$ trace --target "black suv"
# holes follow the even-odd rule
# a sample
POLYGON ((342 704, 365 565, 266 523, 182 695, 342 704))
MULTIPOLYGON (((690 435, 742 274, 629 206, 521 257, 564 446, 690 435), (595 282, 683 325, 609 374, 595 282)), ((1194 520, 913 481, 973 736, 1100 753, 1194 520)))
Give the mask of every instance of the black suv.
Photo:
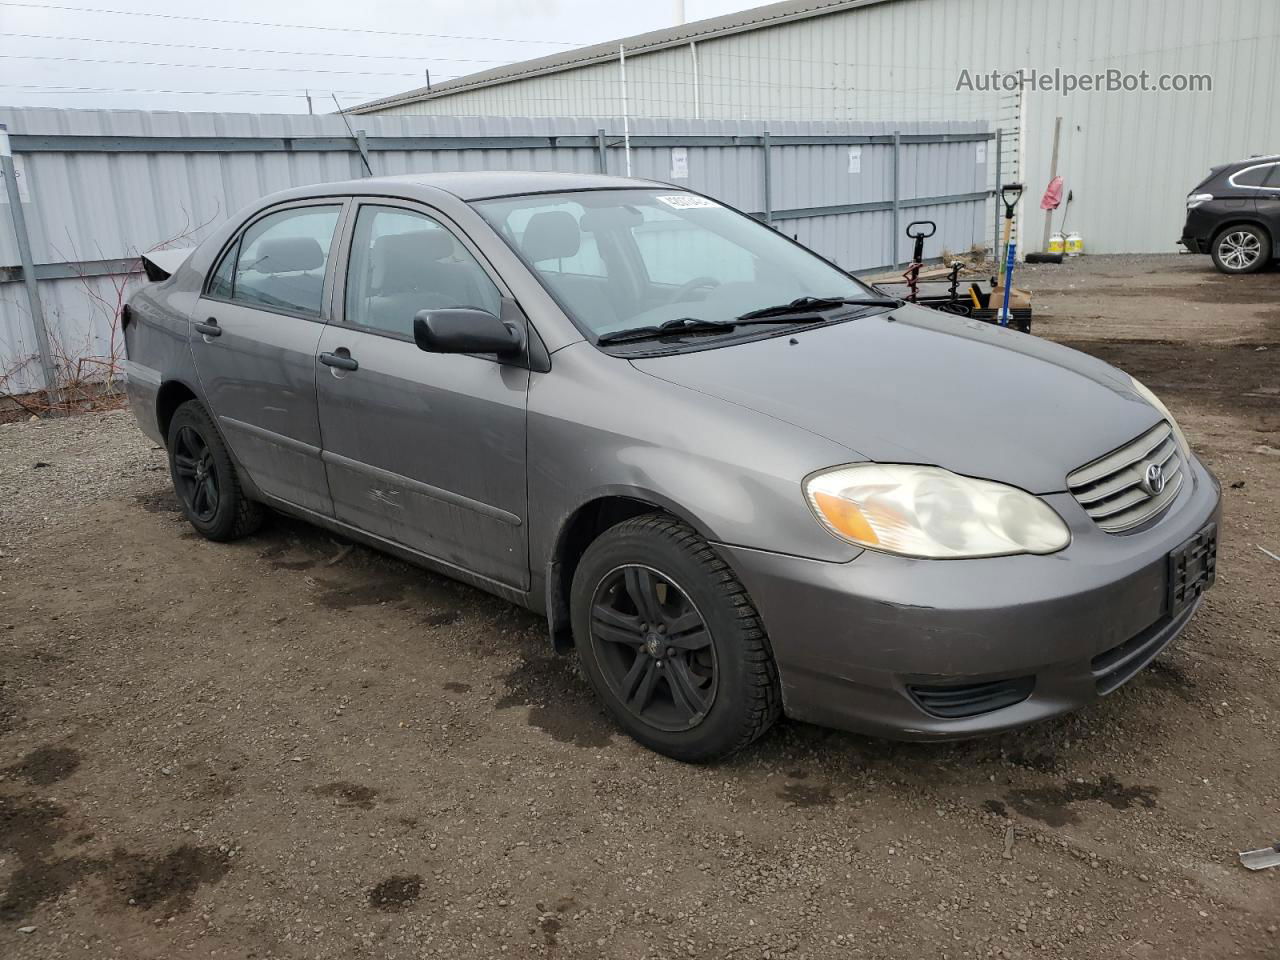
POLYGON ((1212 168, 1208 176, 1191 191, 1187 198, 1187 217, 1180 242, 1192 253, 1211 255, 1219 271, 1231 274, 1251 273, 1265 268, 1280 252, 1280 154, 1249 159, 1212 168))

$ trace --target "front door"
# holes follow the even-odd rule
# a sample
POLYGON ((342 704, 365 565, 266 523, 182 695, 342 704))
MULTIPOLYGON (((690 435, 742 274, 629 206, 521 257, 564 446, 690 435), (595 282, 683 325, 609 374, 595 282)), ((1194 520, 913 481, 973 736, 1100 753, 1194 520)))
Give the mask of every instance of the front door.
POLYGON ((332 505, 320 453, 320 431, 315 392, 317 346, 324 327, 323 306, 333 272, 326 267, 337 248, 333 240, 343 207, 341 202, 326 201, 275 208, 249 223, 225 250, 193 312, 190 342, 198 376, 212 413, 237 460, 264 494, 330 516, 332 505))
POLYGON ((413 318, 418 310, 459 306, 478 307, 499 315, 512 306, 456 227, 420 208, 365 202, 356 211, 338 313, 321 336, 316 381, 323 456, 338 519, 451 565, 516 588, 527 588, 525 440, 529 369, 482 356, 430 354, 417 349, 412 336, 413 318))

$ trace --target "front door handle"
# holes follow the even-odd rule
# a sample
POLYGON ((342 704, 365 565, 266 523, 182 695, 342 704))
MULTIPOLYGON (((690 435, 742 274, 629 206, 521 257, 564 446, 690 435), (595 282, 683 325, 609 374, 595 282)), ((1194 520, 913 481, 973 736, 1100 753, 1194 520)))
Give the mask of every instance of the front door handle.
POLYGON ((222 332, 215 317, 210 317, 204 322, 197 322, 193 325, 197 331, 203 335, 209 337, 215 337, 220 336, 222 332))
POLYGON ((328 366, 344 370, 354 371, 360 366, 344 347, 335 352, 324 352, 319 355, 320 362, 328 366))

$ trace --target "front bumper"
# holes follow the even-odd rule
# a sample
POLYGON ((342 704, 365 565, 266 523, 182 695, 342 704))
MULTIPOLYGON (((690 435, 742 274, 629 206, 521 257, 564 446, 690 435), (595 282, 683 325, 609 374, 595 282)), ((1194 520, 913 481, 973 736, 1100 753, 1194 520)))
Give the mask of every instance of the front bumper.
POLYGON ((1193 482, 1151 527, 1125 535, 1109 535, 1098 529, 1068 493, 1045 496, 1071 527, 1072 545, 1054 555, 944 561, 916 560, 867 551, 846 564, 830 563, 729 546, 720 547, 753 598, 770 637, 781 680, 786 714, 813 723, 902 739, 957 739, 997 732, 1068 712, 1120 686, 1154 658, 1187 625, 1199 601, 1170 616, 1168 598, 1168 554, 1220 516, 1219 484, 1194 457, 1193 482), (1009 686, 1029 682, 1029 695, 975 716, 939 717, 937 705, 928 710, 919 690, 1009 686))

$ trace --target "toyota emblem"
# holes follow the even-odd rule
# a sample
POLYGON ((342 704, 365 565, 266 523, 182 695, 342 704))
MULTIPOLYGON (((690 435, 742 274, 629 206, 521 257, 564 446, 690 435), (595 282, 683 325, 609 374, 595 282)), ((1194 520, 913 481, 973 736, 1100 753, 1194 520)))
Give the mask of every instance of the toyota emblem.
POLYGON ((1166 479, 1163 473, 1162 466, 1158 463, 1149 463, 1146 468, 1142 484, 1147 493, 1152 496, 1159 495, 1165 487, 1166 479))

